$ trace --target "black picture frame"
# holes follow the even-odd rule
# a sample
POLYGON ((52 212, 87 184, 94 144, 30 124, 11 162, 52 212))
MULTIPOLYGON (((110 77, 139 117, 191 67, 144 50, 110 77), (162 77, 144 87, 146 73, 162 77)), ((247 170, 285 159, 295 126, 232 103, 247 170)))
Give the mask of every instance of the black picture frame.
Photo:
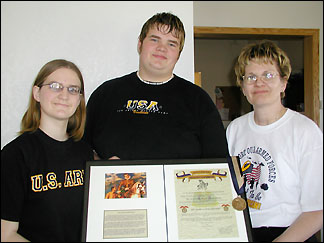
MULTIPOLYGON (((90 183, 94 183, 95 177, 94 170, 101 171, 97 173, 105 173, 111 171, 123 173, 124 171, 135 170, 139 168, 146 168, 158 166, 158 168, 163 167, 163 173, 165 173, 165 168, 172 166, 193 166, 199 168, 201 165, 208 166, 222 165, 227 164, 232 180, 232 185, 237 193, 237 177, 242 176, 241 166, 240 166, 238 157, 228 157, 226 158, 191 159, 157 160, 101 160, 87 161, 86 164, 84 178, 84 205, 83 212, 82 233, 81 240, 82 242, 91 241, 113 241, 117 239, 104 239, 103 235, 101 235, 100 239, 88 239, 87 236, 93 229, 98 227, 93 227, 88 224, 89 217, 97 218, 99 225, 104 224, 102 217, 91 216, 91 211, 89 214, 89 209, 97 207, 95 204, 89 206, 89 201, 92 197, 90 191, 94 188, 99 188, 97 187, 90 187, 90 183), (235 163, 237 163, 237 167, 240 171, 238 176, 234 168, 235 163)), ((251 223, 248 206, 246 208, 237 213, 242 214, 245 226, 244 227, 245 240, 237 239, 234 241, 252 241, 251 227, 251 223)), ((168 232, 168 226, 166 225, 166 237, 157 241, 182 241, 178 239, 171 238, 168 236, 170 229, 168 232)), ((164 201, 164 208, 160 207, 160 211, 165 210, 165 220, 168 225, 167 207, 168 203, 164 201)), ((246 201, 245 189, 240 191, 239 196, 246 201)), ((168 190, 166 187, 165 175, 163 175, 163 180, 164 190, 168 190)), ((148 236, 140 241, 154 241, 148 236)), ((202 239, 197 239, 194 241, 204 241, 203 237, 202 239)), ((128 205, 134 205, 130 200, 128 205)), ((238 226, 240 223, 241 227, 243 222, 238 222, 237 221, 238 226)), ((125 240, 133 240, 130 238, 125 238, 125 240)), ((161 197, 166 200, 165 195, 161 197)), ((98 195, 97 193, 93 195, 98 195)))

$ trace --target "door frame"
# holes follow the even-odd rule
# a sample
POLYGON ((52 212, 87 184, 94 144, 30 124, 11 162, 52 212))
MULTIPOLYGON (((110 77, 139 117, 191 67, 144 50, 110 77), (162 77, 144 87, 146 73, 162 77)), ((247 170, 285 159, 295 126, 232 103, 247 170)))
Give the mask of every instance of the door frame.
POLYGON ((211 39, 240 39, 245 38, 249 39, 257 37, 257 38, 266 39, 270 36, 280 39, 287 38, 303 38, 304 42, 304 106, 305 110, 304 114, 311 119, 318 125, 320 125, 320 110, 319 87, 319 29, 300 29, 278 28, 251 28, 229 27, 202 27, 194 26, 194 38, 211 39))

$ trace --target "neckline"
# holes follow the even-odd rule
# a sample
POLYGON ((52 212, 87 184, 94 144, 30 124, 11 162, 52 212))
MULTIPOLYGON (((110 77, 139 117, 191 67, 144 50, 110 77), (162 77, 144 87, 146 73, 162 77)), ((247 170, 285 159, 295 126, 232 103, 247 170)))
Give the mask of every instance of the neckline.
POLYGON ((249 123, 252 128, 257 129, 257 131, 262 132, 267 132, 271 131, 279 126, 280 126, 287 121, 287 120, 291 115, 291 111, 288 107, 286 110, 286 111, 283 116, 276 121, 268 125, 259 125, 255 122, 254 117, 254 111, 250 112, 249 115, 249 123))
POLYGON ((138 70, 136 73, 138 78, 144 83, 146 84, 153 85, 162 85, 169 82, 172 78, 173 80, 174 75, 172 74, 171 78, 165 81, 159 82, 154 82, 146 80, 143 80, 140 76, 138 70))
POLYGON ((45 141, 48 143, 55 144, 53 143, 58 144, 69 144, 71 142, 71 138, 66 139, 68 140, 61 141, 54 138, 45 133, 43 130, 38 127, 39 128, 35 131, 38 131, 38 135, 39 133, 40 135, 44 140, 45 141))
POLYGON ((282 107, 282 108, 277 115, 272 118, 270 122, 269 121, 265 123, 267 124, 261 124, 257 123, 256 119, 255 118, 255 112, 254 110, 254 114, 253 118, 256 125, 257 124, 259 126, 267 126, 272 124, 276 122, 282 118, 286 113, 288 109, 286 107, 282 107))

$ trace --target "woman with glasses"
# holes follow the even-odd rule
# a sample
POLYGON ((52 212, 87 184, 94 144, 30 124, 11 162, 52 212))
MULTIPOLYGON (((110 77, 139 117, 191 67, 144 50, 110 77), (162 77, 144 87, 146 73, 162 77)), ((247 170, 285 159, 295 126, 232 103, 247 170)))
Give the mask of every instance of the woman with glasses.
POLYGON ((285 108, 281 101, 284 96, 291 70, 290 60, 284 52, 274 43, 270 41, 262 41, 257 44, 249 44, 243 48, 237 60, 235 70, 238 85, 249 102, 253 107, 253 111, 238 118, 231 122, 226 131, 230 155, 239 156, 246 183, 245 188, 253 228, 252 233, 254 241, 282 241, 286 242, 301 241, 316 241, 315 233, 321 229, 323 217, 323 133, 313 121, 298 112, 285 108))
POLYGON ((22 119, 19 136, 5 146, 1 152, 1 241, 60 241, 75 242, 81 240, 81 233, 83 198, 83 178, 85 162, 93 159, 92 149, 81 139, 83 135, 86 116, 83 77, 77 66, 71 62, 60 59, 51 61, 44 65, 39 72, 32 87, 28 108, 22 119))

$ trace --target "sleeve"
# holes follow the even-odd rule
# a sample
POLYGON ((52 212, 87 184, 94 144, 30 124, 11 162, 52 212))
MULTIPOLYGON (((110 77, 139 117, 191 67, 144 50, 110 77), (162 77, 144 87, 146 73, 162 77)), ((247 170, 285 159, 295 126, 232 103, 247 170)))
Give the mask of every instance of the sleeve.
POLYGON ((234 136, 233 134, 234 132, 234 127, 236 127, 232 124, 234 124, 233 120, 227 127, 226 130, 226 137, 228 145, 229 154, 232 156, 234 156, 234 152, 233 143, 232 141, 234 136))
POLYGON ((96 109, 98 109, 97 104, 100 102, 96 101, 99 99, 99 91, 97 88, 91 95, 87 103, 86 110, 86 121, 84 133, 82 140, 89 144, 92 147, 90 148, 94 148, 93 139, 92 139, 94 136, 94 130, 96 126, 96 121, 98 120, 96 117, 96 109))
POLYGON ((301 199, 302 211, 305 212, 310 211, 323 210, 323 135, 319 128, 317 127, 311 131, 308 128, 303 138, 300 138, 302 143, 301 155, 299 165, 299 171, 301 187, 301 199))
POLYGON ((201 122, 201 139, 202 153, 202 157, 207 158, 223 158, 229 156, 228 148, 225 131, 221 118, 216 106, 211 99, 207 93, 203 93, 201 97, 200 108, 201 106, 201 117, 203 118, 201 122))
POLYGON ((1 152, 1 218, 10 221, 19 222, 20 215, 21 215, 25 198, 27 194, 27 182, 26 169, 24 165, 24 157, 22 151, 18 147, 11 145, 6 145, 1 152))
POLYGON ((86 121, 84 133, 82 140, 86 142, 90 145, 92 149, 95 149, 94 139, 96 136, 96 134, 100 132, 100 128, 102 125, 105 126, 103 123, 107 115, 106 113, 107 109, 105 105, 107 101, 107 98, 111 97, 111 85, 112 81, 106 81, 98 87, 93 92, 90 96, 86 108, 86 121))

